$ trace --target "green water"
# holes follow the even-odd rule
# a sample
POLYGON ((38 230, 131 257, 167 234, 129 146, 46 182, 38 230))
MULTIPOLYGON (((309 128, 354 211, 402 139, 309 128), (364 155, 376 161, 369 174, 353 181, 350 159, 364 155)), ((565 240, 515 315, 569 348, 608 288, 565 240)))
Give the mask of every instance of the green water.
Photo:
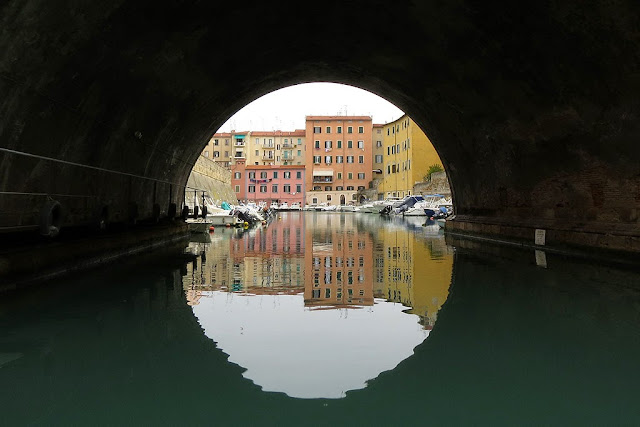
POLYGON ((640 275, 632 268, 619 269, 593 260, 572 259, 546 254, 544 261, 533 252, 461 242, 449 245, 437 229, 420 221, 387 220, 364 214, 289 213, 264 228, 245 231, 215 230, 212 239, 199 239, 188 247, 169 250, 66 278, 13 295, 0 296, 0 417, 2 425, 553 425, 640 425, 640 275))

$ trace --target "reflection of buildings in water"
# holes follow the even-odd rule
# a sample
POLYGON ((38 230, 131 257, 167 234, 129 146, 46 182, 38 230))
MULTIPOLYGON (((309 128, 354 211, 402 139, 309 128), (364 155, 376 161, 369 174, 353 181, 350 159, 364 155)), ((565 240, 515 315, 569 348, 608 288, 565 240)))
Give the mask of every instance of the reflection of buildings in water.
POLYGON ((234 229, 221 230, 223 236, 218 237, 205 249, 205 257, 195 259, 193 263, 187 264, 187 273, 184 278, 185 289, 220 290, 231 292, 248 292, 257 294, 302 293, 304 278, 304 261, 302 254, 304 248, 303 215, 293 214, 285 221, 274 221, 267 227, 261 227, 246 231, 234 229))
POLYGON ((437 313, 447 297, 450 284, 453 265, 453 252, 440 237, 428 237, 396 227, 382 227, 377 231, 374 253, 375 296, 381 298, 400 303, 411 308, 408 312, 419 316, 425 329, 431 329, 437 318, 437 313))
POLYGON ((373 241, 370 233, 357 231, 356 222, 357 215, 345 214, 314 216, 312 226, 306 229, 306 241, 312 243, 312 247, 305 252, 304 262, 306 274, 304 297, 305 307, 344 308, 373 305, 372 255, 373 251, 373 241))

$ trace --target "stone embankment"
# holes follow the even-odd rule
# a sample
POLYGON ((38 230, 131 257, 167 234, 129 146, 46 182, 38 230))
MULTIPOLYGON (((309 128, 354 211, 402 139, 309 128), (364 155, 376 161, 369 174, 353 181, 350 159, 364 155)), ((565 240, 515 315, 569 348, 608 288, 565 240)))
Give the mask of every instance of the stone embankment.
POLYGON ((445 171, 441 172, 436 172, 431 174, 431 178, 429 182, 423 182, 415 184, 413 194, 441 194, 446 197, 451 196, 451 192, 448 180, 445 171))
POLYGON ((189 197, 189 191, 194 189, 205 190, 218 205, 224 201, 233 204, 237 204, 237 200, 236 195, 231 186, 231 171, 219 165, 215 162, 200 155, 188 179, 187 186, 187 197, 189 197))

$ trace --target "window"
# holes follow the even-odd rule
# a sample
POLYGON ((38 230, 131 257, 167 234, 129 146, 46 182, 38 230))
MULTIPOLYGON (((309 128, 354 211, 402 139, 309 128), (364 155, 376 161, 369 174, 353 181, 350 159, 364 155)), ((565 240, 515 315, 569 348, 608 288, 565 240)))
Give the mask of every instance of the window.
POLYGON ((259 150, 255 150, 255 156, 259 156, 259 150))
POLYGON ((390 174, 391 172, 391 168, 388 164, 387 169, 387 174, 390 174))
POLYGON ((343 163, 343 156, 339 155, 340 156, 336 156, 336 163, 343 163))
POLYGON ((336 191, 343 191, 343 188, 345 187, 341 186, 337 186, 336 189, 336 191))
POLYGON ((229 156, 229 152, 227 151, 225 151, 225 156, 223 157, 228 158, 229 156))
POLYGON ((273 193, 277 193, 278 191, 278 186, 279 185, 276 184, 272 185, 272 191, 273 193))
POLYGON ((328 126, 326 128, 326 133, 329 134, 331 133, 331 128, 332 127, 328 126))
POLYGON ((234 179, 240 179, 241 177, 241 172, 235 172, 234 175, 234 179))
POLYGON ((322 156, 313 156, 314 160, 314 164, 320 164, 321 162, 322 156))
POLYGON ((354 163, 354 156, 347 156, 347 163, 354 163))
POLYGON ((219 145, 219 141, 218 139, 214 139, 214 145, 217 146, 219 145))
POLYGON ((255 179, 255 172, 249 172, 249 178, 251 179, 255 179))
POLYGON ((320 147, 320 141, 318 140, 316 140, 314 144, 315 148, 319 149, 320 147))
POLYGON ((284 172, 284 178, 286 179, 290 179, 291 175, 291 172, 284 172))
POLYGON ((261 185, 260 188, 260 192, 262 193, 266 193, 267 191, 267 185, 261 185))
POLYGON ((354 187, 352 186, 347 186, 347 191, 353 191, 354 189, 354 187))
POLYGON ((229 139, 225 139, 225 146, 228 146, 229 144, 230 139, 229 141, 229 139))
POLYGON ((322 187, 320 186, 314 186, 313 189, 313 191, 321 191, 322 187))
POLYGON ((384 156, 380 155, 376 155, 375 158, 375 163, 381 163, 383 162, 382 157, 384 156))
POLYGON ((235 192, 238 193, 240 192, 240 187, 241 186, 237 185, 235 187, 235 192))
POLYGON ((390 130, 388 127, 387 132, 388 137, 390 134, 390 130))
POLYGON ((215 158, 219 158, 220 156, 220 152, 218 151, 214 151, 213 153, 213 157, 215 158))
POLYGON ((348 134, 352 134, 353 132, 353 128, 352 126, 348 126, 347 131, 348 134))
POLYGON ((327 191, 332 191, 332 187, 330 186, 325 186, 324 190, 327 191))
POLYGON ((340 134, 342 133, 342 126, 337 126, 337 133, 340 134))
POLYGON ((388 155, 392 154, 390 152, 390 147, 387 147, 387 155, 388 155))
POLYGON ((275 171, 273 173, 273 178, 276 179, 278 178, 278 173, 279 172, 275 171))
POLYGON ((297 171, 296 173, 296 177, 297 179, 301 179, 302 177, 302 173, 301 171, 297 171))
POLYGON ((258 145, 259 143, 259 138, 255 138, 255 144, 258 145))
POLYGON ((358 186, 358 190, 360 191, 361 190, 365 190, 365 187, 363 186, 358 186))
POLYGON ((325 141, 325 149, 328 149, 332 148, 332 141, 325 141))
POLYGON ((332 200, 332 196, 331 195, 327 195, 326 198, 327 201, 331 201, 332 200))
POLYGON ((255 193, 255 185, 249 185, 248 188, 248 192, 251 193, 255 193))
POLYGON ((358 155, 358 163, 363 164, 364 162, 364 156, 360 155, 359 157, 358 155))
POLYGON ((331 290, 330 288, 326 288, 325 291, 325 299, 329 299, 331 296, 331 290))
POLYGON ((376 141, 376 147, 382 147, 382 141, 376 141))
POLYGON ((318 203, 318 199, 316 198, 312 198, 312 202, 313 204, 317 204, 318 203))
POLYGON ((342 148, 342 142, 343 141, 339 140, 337 142, 337 147, 338 149, 342 148))
POLYGON ((284 185, 284 190, 282 190, 286 193, 288 193, 292 190, 291 189, 290 185, 286 184, 288 185, 284 185))
POLYGON ((297 184, 296 187, 296 191, 297 193, 301 193, 301 184, 297 184))
POLYGON ((210 151, 206 150, 204 152, 204 157, 209 157, 209 152, 210 151))
POLYGON ((359 126, 358 128, 358 132, 359 134, 363 134, 364 132, 364 128, 363 126, 359 126))
POLYGON ((348 174, 348 178, 349 180, 353 179, 353 173, 349 172, 348 174))
POLYGON ((327 164, 331 164, 332 162, 332 156, 325 156, 325 163, 327 164))
POLYGON ((358 179, 365 179, 365 173, 358 173, 358 179))
POLYGON ((297 155, 300 156, 301 156, 301 150, 297 150, 297 155))
POLYGON ((298 144, 301 144, 301 138, 298 138, 297 141, 298 144))
POLYGON ((357 145, 359 149, 364 149, 364 142, 363 140, 359 140, 358 142, 357 140, 357 145))
POLYGON ((353 148, 353 140, 352 142, 351 140, 347 142, 347 148, 353 148))
POLYGON ((267 172, 261 172, 260 174, 260 178, 262 179, 266 179, 267 177, 267 172))
POLYGON ((314 127, 313 129, 313 133, 319 133, 317 134, 321 133, 321 127, 317 126, 319 127, 314 127))

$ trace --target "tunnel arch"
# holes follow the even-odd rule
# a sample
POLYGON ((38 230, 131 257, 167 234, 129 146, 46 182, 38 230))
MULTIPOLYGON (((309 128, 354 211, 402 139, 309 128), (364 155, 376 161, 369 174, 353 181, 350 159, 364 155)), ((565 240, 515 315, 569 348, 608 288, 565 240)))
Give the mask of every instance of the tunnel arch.
POLYGON ((470 2, 371 2, 327 3, 301 17, 296 3, 284 1, 277 8, 254 0, 236 4, 157 4, 147 0, 135 2, 117 1, 106 6, 11 0, 0 9, 0 22, 6 30, 0 38, 0 106, 1 228, 30 229, 46 195, 58 195, 68 212, 64 220, 71 225, 97 221, 101 206, 109 205, 110 221, 125 219, 133 202, 141 219, 150 218, 157 203, 165 215, 171 203, 181 202, 180 190, 205 140, 236 110, 263 94, 298 82, 329 81, 354 85, 384 97, 407 113, 428 135, 442 159, 454 191, 458 213, 453 229, 531 240, 536 228, 547 229, 547 242, 640 251, 640 167, 638 86, 638 6, 630 2, 609 3, 597 0, 587 10, 580 2, 497 5, 470 2))

